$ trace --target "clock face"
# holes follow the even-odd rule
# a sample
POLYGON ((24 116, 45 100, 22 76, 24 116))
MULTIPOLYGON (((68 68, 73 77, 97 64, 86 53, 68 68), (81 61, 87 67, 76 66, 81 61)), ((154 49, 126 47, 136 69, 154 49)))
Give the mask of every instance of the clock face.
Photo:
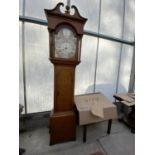
POLYGON ((77 38, 75 37, 73 32, 68 28, 61 28, 55 36, 55 57, 58 58, 63 58, 67 59, 72 58, 74 57, 76 52, 77 38))

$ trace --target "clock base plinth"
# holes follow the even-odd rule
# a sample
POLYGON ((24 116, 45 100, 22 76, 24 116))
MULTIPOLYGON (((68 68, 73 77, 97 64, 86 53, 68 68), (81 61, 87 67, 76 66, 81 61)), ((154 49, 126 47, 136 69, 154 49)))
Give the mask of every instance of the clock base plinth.
POLYGON ((53 113, 50 117, 50 145, 51 145, 64 142, 76 140, 76 117, 74 111, 68 111, 64 112, 57 112, 53 113))

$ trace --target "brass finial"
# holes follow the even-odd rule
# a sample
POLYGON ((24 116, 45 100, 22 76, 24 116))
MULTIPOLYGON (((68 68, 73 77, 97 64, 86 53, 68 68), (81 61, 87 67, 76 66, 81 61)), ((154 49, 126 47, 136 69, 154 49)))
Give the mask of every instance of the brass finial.
POLYGON ((70 13, 70 6, 71 0, 67 0, 66 11, 66 13, 70 13))

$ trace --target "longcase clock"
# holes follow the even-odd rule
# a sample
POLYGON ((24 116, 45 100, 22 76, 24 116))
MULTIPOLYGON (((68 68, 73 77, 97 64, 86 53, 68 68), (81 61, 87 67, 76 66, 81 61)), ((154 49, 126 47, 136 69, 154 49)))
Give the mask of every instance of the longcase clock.
POLYGON ((70 7, 66 5, 66 12, 62 13, 60 7, 64 7, 64 3, 58 3, 54 9, 50 10, 45 9, 45 13, 47 18, 48 24, 49 37, 50 55, 50 60, 54 66, 54 108, 51 113, 50 120, 50 144, 54 144, 68 141, 76 139, 76 116, 74 110, 74 91, 75 75, 75 71, 76 65, 80 64, 81 50, 81 44, 83 33, 83 29, 85 22, 88 20, 80 15, 78 10, 75 6, 71 6, 71 9, 74 9, 74 13, 72 16, 70 13, 70 7))

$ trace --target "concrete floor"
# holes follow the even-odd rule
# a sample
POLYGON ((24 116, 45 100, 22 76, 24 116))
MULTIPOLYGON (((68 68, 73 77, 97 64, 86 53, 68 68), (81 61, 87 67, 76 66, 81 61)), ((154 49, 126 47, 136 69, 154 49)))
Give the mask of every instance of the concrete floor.
POLYGON ((99 151, 105 153, 105 155, 134 155, 135 153, 135 135, 131 133, 129 129, 123 124, 117 121, 114 121, 112 125, 111 134, 109 135, 106 134, 107 128, 107 121, 99 123, 88 126, 87 131, 87 142, 85 143, 82 142, 82 134, 83 128, 78 126, 77 129, 77 137, 76 141, 68 142, 60 144, 49 146, 49 131, 48 127, 44 127, 35 129, 20 133, 20 137, 19 139, 20 143, 20 147, 26 148, 26 153, 25 151, 24 155, 88 155, 95 152, 99 151))

